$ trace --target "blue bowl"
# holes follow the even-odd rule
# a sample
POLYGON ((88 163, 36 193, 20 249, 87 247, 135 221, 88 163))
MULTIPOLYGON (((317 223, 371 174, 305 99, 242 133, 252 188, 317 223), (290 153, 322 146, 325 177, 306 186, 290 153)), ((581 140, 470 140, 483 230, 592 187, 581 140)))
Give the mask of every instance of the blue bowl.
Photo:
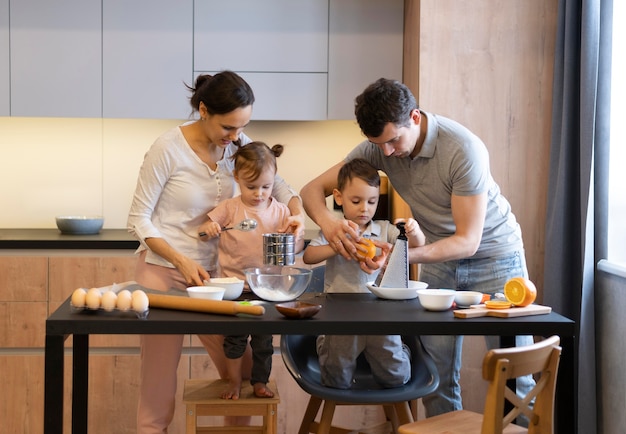
POLYGON ((104 218, 100 216, 56 216, 56 225, 62 234, 77 235, 85 235, 98 234, 103 226, 104 218))

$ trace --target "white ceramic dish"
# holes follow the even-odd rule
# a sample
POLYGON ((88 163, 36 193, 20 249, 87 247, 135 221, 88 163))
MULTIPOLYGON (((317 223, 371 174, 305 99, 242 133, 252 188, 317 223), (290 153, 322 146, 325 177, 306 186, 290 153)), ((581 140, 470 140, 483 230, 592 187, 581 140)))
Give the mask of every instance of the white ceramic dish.
POLYGON ((219 287, 207 286, 196 286, 192 287, 188 287, 187 290, 188 293, 191 298, 196 298, 212 300, 222 300, 225 292, 224 288, 219 287))
POLYGON ((472 305, 480 304, 483 296, 483 293, 475 291, 458 291, 457 289, 454 301, 458 308, 468 308, 472 305))
POLYGON ((209 281, 205 280, 204 282, 206 286, 212 286, 224 288, 225 292, 223 298, 225 300, 234 300, 241 296, 244 286, 244 280, 238 279, 234 277, 226 277, 224 278, 211 278, 209 281))
POLYGON ((421 289, 416 291, 421 304, 426 310, 437 311, 443 311, 451 308, 456 295, 456 291, 451 289, 421 289))
POLYGON ((374 282, 368 282, 366 285, 369 290, 379 298, 394 300, 405 300, 417 298, 417 290, 427 288, 428 284, 420 281, 409 281, 409 287, 407 288, 379 287, 374 285, 374 282))

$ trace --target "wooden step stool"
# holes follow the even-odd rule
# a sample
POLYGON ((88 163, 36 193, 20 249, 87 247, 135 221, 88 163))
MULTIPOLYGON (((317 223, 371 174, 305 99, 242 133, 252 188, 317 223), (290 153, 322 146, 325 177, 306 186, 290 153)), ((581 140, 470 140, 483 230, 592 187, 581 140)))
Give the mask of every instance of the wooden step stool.
POLYGON ((192 434, 209 432, 213 433, 240 433, 277 434, 277 406, 280 400, 276 384, 271 380, 267 386, 274 392, 274 398, 259 398, 254 395, 253 387, 248 382, 244 382, 239 399, 235 400, 222 399, 220 395, 227 387, 229 383, 225 380, 189 379, 185 381, 183 401, 186 405, 186 434, 192 434), (198 416, 263 416, 263 425, 251 426, 239 426, 223 427, 213 426, 209 427, 205 426, 197 427, 197 420, 198 416))

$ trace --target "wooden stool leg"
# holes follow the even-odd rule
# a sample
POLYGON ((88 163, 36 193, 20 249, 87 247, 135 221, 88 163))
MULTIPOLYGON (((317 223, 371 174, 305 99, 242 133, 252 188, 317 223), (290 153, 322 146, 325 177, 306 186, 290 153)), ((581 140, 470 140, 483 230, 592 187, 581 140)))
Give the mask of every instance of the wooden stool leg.
POLYGON ((311 396, 304 415, 302 421, 298 434, 309 434, 311 431, 311 426, 314 421, 316 416, 323 401, 317 397, 311 396))
MULTIPOLYGON (((414 422, 414 420, 409 403, 409 401, 405 401, 401 402, 397 402, 393 404, 397 418, 398 426, 409 423, 414 422)), ((397 430, 397 425, 393 428, 397 430)))
POLYGON ((268 408, 268 414, 264 418, 264 432, 268 434, 277 434, 277 405, 269 405, 268 408))
POLYGON ((329 434, 336 405, 335 401, 325 400, 320 421, 318 429, 317 434, 329 434))
POLYGON ((187 404, 186 407, 186 434, 196 434, 197 427, 196 404, 187 404))

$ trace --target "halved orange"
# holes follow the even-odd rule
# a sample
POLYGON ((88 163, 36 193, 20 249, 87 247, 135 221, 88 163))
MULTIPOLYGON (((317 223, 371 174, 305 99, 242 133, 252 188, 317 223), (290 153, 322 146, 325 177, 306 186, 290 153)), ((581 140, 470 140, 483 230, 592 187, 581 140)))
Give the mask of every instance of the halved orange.
POLYGON ((483 304, 489 309, 505 309, 510 308, 512 307, 512 303, 508 301, 502 300, 488 300, 483 304))
POLYGON ((516 277, 507 281, 504 286, 504 294, 506 299, 514 305, 520 307, 528 306, 535 301, 537 294, 536 288, 532 281, 523 277, 516 277))

